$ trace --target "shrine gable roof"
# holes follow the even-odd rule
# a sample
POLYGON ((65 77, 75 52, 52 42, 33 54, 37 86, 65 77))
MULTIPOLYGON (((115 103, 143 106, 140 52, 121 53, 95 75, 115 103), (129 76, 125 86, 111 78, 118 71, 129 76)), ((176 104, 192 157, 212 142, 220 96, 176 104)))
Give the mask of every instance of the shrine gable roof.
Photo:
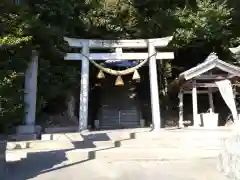
POLYGON ((185 80, 189 80, 201 75, 216 68, 217 68, 227 73, 232 75, 233 78, 235 76, 240 77, 240 67, 230 64, 219 59, 219 57, 215 54, 217 53, 211 53, 206 59, 204 62, 184 72, 179 75, 179 79, 185 80))

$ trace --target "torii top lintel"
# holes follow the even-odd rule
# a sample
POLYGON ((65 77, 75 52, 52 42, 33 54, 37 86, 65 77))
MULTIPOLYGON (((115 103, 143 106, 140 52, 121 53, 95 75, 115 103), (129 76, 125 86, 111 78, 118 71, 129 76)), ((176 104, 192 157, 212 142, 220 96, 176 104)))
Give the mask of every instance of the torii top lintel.
MULTIPOLYGON (((113 53, 90 53, 88 54, 88 58, 92 60, 139 60, 148 58, 149 56, 148 52, 143 53, 137 52, 127 53, 129 52, 122 52, 122 49, 135 48, 133 49, 140 48, 148 48, 149 46, 150 45, 156 47, 166 47, 172 39, 172 36, 168 37, 152 39, 148 39, 122 40, 104 40, 82 39, 70 38, 66 37, 64 38, 68 43, 70 47, 83 48, 83 47, 88 49, 95 48, 100 49, 115 48, 115 52, 113 53)), ((174 53, 172 52, 157 52, 156 57, 156 59, 174 59, 174 53)), ((84 59, 83 54, 79 53, 67 53, 67 54, 64 59, 67 60, 80 60, 84 59)))
POLYGON ((103 40, 85 39, 80 39, 64 37, 64 40, 68 42, 69 44, 69 46, 76 47, 83 47, 86 42, 88 43, 89 48, 119 48, 117 47, 124 48, 147 48, 149 43, 151 43, 156 47, 163 47, 167 46, 170 41, 171 41, 173 37, 171 36, 168 37, 151 39, 134 39, 130 40, 126 39, 122 40, 103 40))

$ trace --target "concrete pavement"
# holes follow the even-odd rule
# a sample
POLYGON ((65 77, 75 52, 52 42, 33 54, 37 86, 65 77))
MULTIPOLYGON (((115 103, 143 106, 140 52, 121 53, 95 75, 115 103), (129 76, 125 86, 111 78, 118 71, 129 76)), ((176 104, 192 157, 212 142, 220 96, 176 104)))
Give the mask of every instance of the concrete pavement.
POLYGON ((217 170, 216 159, 195 159, 184 161, 185 160, 177 161, 118 161, 108 162, 101 160, 92 160, 69 162, 64 157, 63 153, 60 152, 56 154, 55 153, 36 156, 30 156, 26 159, 16 162, 11 162, 8 166, 7 180, 78 180, 137 180, 154 180, 158 179, 165 180, 228 180, 225 176, 217 170))

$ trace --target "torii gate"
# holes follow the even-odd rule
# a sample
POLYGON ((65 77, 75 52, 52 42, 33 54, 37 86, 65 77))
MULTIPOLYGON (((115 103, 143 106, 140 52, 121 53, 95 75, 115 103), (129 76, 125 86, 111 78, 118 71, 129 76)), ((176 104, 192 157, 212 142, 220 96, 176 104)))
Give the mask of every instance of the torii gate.
POLYGON ((156 59, 160 60, 165 59, 174 59, 174 52, 157 52, 156 48, 162 47, 166 47, 173 37, 168 37, 153 39, 124 40, 100 40, 78 39, 65 37, 64 39, 67 41, 70 47, 79 48, 79 53, 67 53, 64 59, 67 60, 81 60, 82 62, 81 70, 80 95, 79 125, 79 130, 81 131, 87 129, 88 121, 88 108, 89 76, 89 59, 92 60, 141 60, 149 58, 149 70, 150 82, 151 104, 152 118, 154 130, 159 130, 162 126, 161 122, 160 109, 157 73, 157 68, 156 59), (115 49, 115 53, 89 53, 91 48, 104 49, 115 49), (142 53, 124 53, 123 48, 127 49, 131 48, 136 49, 148 48, 148 52, 142 53), (152 55, 156 53, 156 56, 152 56, 152 55))

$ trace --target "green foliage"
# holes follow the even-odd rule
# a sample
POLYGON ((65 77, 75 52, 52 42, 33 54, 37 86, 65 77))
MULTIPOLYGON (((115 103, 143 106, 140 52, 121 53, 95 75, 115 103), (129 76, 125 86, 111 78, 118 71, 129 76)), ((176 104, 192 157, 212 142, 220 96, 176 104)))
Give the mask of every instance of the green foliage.
POLYGON ((232 35, 231 40, 232 46, 238 46, 240 42, 240 27, 239 23, 240 15, 240 1, 230 0, 227 1, 227 2, 229 6, 229 7, 233 9, 232 16, 232 23, 230 27, 232 35))
POLYGON ((0 66, 0 131, 6 131, 11 125, 22 123, 24 115, 24 75, 28 64, 31 59, 32 50, 38 50, 41 57, 50 59, 55 58, 63 57, 64 53, 63 42, 63 36, 56 33, 55 28, 50 28, 40 21, 37 14, 32 14, 29 8, 26 4, 21 5, 15 5, 6 1, 0 5, 1 14, 0 21, 0 26, 2 30, 0 33, 0 56, 1 54, 0 66))
POLYGON ((28 28, 28 24, 16 11, 16 7, 12 4, 6 1, 5 1, 0 4, 0 10, 1 14, 0 19, 0 29, 1 27, 0 36, 0 58, 1 56, 0 65, 0 120, 0 132, 5 130, 7 126, 13 124, 17 121, 23 117, 23 86, 24 72, 26 68, 27 64, 27 59, 29 59, 29 55, 25 52, 29 51, 29 47, 28 43, 30 42, 32 37, 27 35, 24 33, 28 28))
POLYGON ((174 35, 174 39, 172 43, 177 53, 176 59, 170 63, 165 64, 168 78, 173 78, 172 65, 176 66, 180 65, 186 68, 203 60, 211 51, 216 50, 219 54, 226 50, 230 44, 232 45, 238 43, 240 35, 239 32, 240 26, 239 22, 240 12, 238 1, 234 0, 223 1, 219 0, 198 0, 194 1, 184 0, 100 0, 63 0, 59 1, 41 0, 26 0, 22 5, 14 5, 9 0, 5 0, 0 2, 0 53, 1 57, 0 64, 0 99, 1 104, 0 115, 0 127, 10 124, 19 123, 23 120, 23 96, 24 74, 28 63, 31 58, 31 51, 36 49, 39 53, 38 104, 37 105, 38 115, 41 114, 41 110, 49 100, 56 98, 59 95, 66 94, 80 84, 79 83, 80 62, 72 63, 64 61, 63 58, 68 49, 67 45, 62 38, 65 36, 83 38, 120 39, 121 38, 153 38, 174 35), (179 55, 181 51, 183 55, 179 55))
POLYGON ((232 9, 228 8, 226 3, 213 2, 212 0, 197 0, 196 7, 192 8, 188 8, 182 9, 178 8, 175 13, 175 15, 179 20, 179 26, 176 30, 175 37, 178 47, 189 44, 194 44, 194 46, 199 46, 196 44, 201 43, 217 42, 221 41, 224 43, 228 44, 228 38, 231 33, 229 29, 232 20, 231 15, 232 9))

